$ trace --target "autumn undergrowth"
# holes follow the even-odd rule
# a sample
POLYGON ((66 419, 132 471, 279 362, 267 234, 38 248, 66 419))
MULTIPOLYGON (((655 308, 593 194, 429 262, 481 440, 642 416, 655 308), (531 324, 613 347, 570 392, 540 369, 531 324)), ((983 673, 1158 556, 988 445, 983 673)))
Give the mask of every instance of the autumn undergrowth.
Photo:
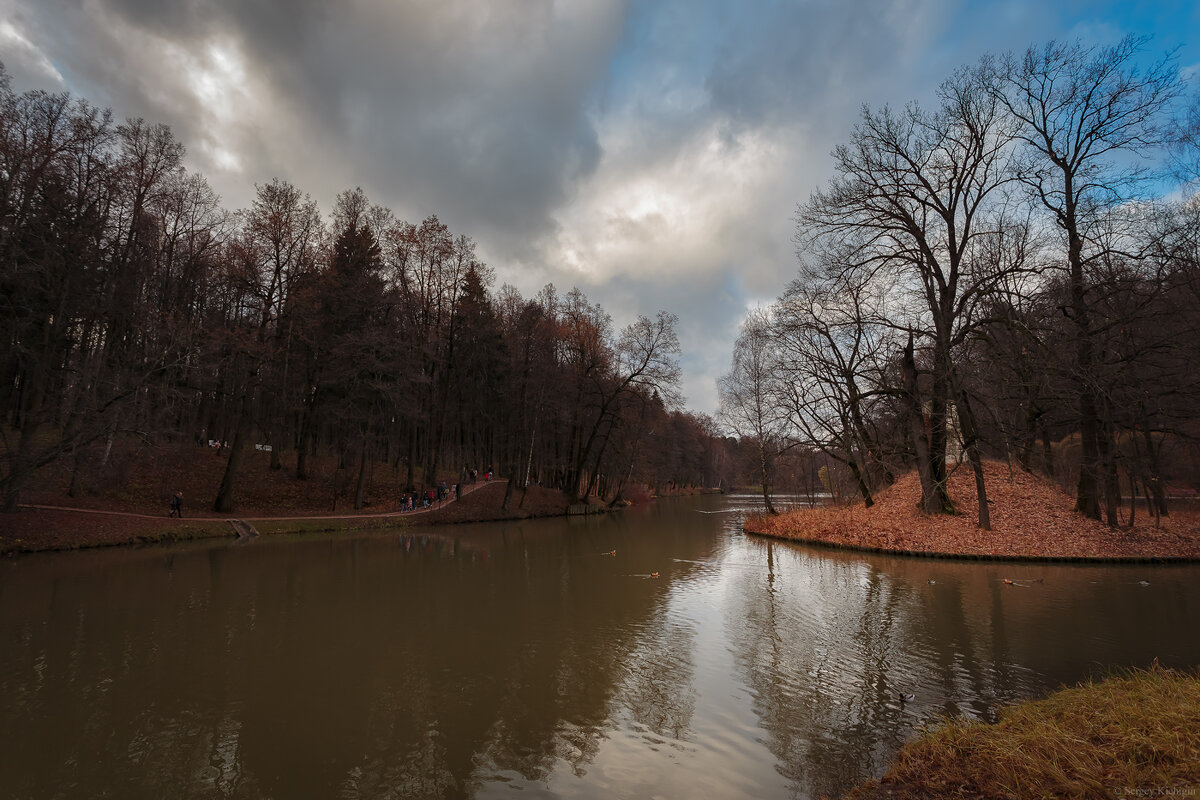
POLYGON ((862 785, 846 795, 845 800, 944 798, 1113 798, 1160 796, 1196 797, 1200 792, 1200 672, 1182 673, 1153 666, 1146 670, 1125 670, 1101 679, 1058 691, 1043 700, 1022 703, 1002 711, 996 724, 950 720, 926 733, 902 749, 882 779, 862 785))

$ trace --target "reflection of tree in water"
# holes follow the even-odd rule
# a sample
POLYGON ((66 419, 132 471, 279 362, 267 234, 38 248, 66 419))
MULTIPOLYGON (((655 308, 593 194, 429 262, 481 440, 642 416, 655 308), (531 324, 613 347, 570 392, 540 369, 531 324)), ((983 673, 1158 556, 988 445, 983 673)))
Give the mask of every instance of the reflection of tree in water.
POLYGON ((430 538, 405 551, 413 566, 406 589, 399 589, 395 604, 411 611, 403 616, 403 636, 393 637, 390 651, 379 660, 373 697, 386 697, 389 707, 372 712, 367 740, 379 749, 353 767, 350 783, 360 797, 377 796, 385 786, 403 786, 406 792, 395 796, 470 796, 480 784, 493 780, 545 781, 564 760, 580 772, 595 755, 606 722, 608 704, 619 673, 617 664, 630 645, 620 634, 603 641, 585 634, 611 617, 643 612, 634 602, 618 608, 586 602, 594 575, 576 565, 564 540, 536 553, 525 547, 503 548, 482 555, 476 548, 456 548, 430 538))
POLYGON ((639 640, 639 645, 624 661, 626 676, 620 692, 620 698, 633 725, 655 736, 686 741, 695 709, 696 694, 692 686, 694 667, 692 659, 694 631, 679 625, 668 626, 660 620, 658 629, 647 631, 639 640))
POLYGON ((742 572, 741 609, 731 609, 730 632, 737 644, 737 662, 754 694, 754 707, 770 737, 768 744, 798 796, 836 795, 864 776, 875 774, 918 724, 958 705, 930 708, 932 697, 977 697, 986 692, 985 671, 975 661, 979 631, 967 623, 952 599, 931 609, 919 590, 862 561, 810 555, 788 545, 766 542, 759 545, 764 568, 742 572), (917 692, 920 703, 900 703, 900 692, 917 692), (945 621, 939 627, 928 624, 931 615, 945 621))
POLYGON ((365 749, 340 784, 344 797, 399 796, 469 796, 488 782, 544 782, 565 765, 577 775, 584 775, 613 721, 614 700, 651 731, 682 732, 690 716, 687 693, 671 681, 687 683, 690 671, 668 652, 688 649, 684 634, 678 630, 670 642, 658 642, 663 583, 629 579, 613 560, 598 557, 601 547, 582 536, 524 542, 518 533, 488 547, 477 541, 455 543, 423 536, 398 547, 409 568, 401 581, 389 584, 382 605, 403 611, 395 617, 401 635, 381 629, 369 638, 385 647, 378 656, 362 656, 376 671, 360 676, 376 706, 360 710, 368 722, 362 737, 365 749), (612 592, 614 578, 621 581, 621 592, 612 592))
MULTIPOLYGON (((1163 653, 1163 632, 1178 628, 1184 609, 1169 607, 1169 591, 1157 598, 1121 592, 1121 601, 1112 600, 1114 584, 1131 583, 1119 568, 1021 567, 860 556, 819 551, 767 541, 749 540, 746 548, 757 556, 757 565, 737 573, 739 606, 730 607, 727 628, 736 649, 735 659, 754 695, 754 710, 770 735, 767 743, 797 796, 837 795, 854 781, 876 774, 917 727, 947 714, 990 719, 996 707, 1087 676, 1096 663, 1134 663, 1163 653), (1003 578, 1016 571, 1039 581, 1025 586, 1005 585, 1003 578), (913 702, 899 703, 900 692, 916 694, 913 702), (1164 620, 1161 629, 1146 620, 1164 620), (1104 615, 1093 613, 1107 603, 1104 615)), ((1185 664, 1189 648, 1178 648, 1185 664)))
POLYGON ((779 564, 780 546, 768 541, 763 547, 766 571, 746 570, 739 576, 746 582, 738 593, 745 605, 740 611, 734 607, 728 625, 737 650, 735 657, 753 694, 753 706, 769 736, 767 744, 778 760, 777 769, 791 781, 793 794, 806 797, 839 793, 873 769, 881 744, 897 744, 903 737, 899 711, 882 702, 891 690, 887 679, 890 633, 893 627, 896 600, 886 583, 877 577, 823 562, 805 563, 812 583, 795 586, 796 576, 779 564), (839 604, 827 604, 823 597, 838 597, 839 604))
POLYGON ((909 634, 914 644, 928 655, 924 666, 926 682, 942 700, 940 711, 943 715, 993 719, 992 704, 980 698, 994 698, 998 695, 1013 700, 1013 677, 1007 664, 1008 657, 1004 616, 993 587, 993 603, 975 608, 975 619, 967 617, 971 605, 958 582, 944 581, 912 592, 920 607, 918 618, 923 624, 912 626, 909 634))
POLYGON ((9 767, 39 748, 53 755, 9 771, 0 786, 41 797, 58 785, 123 786, 129 796, 214 796, 469 797, 487 781, 544 781, 564 765, 583 775, 613 722, 613 710, 623 686, 635 686, 640 699, 631 702, 649 728, 667 730, 686 725, 686 714, 677 710, 650 717, 651 691, 678 696, 652 669, 635 680, 623 668, 631 652, 666 663, 658 652, 641 651, 640 635, 661 612, 666 582, 629 579, 626 567, 595 555, 613 544, 590 541, 586 532, 525 540, 519 527, 492 543, 432 536, 295 542, 144 559, 125 567, 118 582, 101 572, 67 580, 53 601, 26 587, 29 604, 19 610, 27 636, 0 661, 13 666, 3 688, 14 700, 0 718, 7 728, 29 731, 28 742, 0 755, 0 766, 9 767), (48 666, 33 671, 41 653, 48 666), (103 606, 85 601, 100 593, 103 606))

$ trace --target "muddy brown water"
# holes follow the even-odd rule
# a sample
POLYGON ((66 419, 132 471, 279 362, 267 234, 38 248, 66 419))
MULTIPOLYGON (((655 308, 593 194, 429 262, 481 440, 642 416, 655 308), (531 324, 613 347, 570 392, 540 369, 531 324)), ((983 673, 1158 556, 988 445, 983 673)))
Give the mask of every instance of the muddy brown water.
POLYGON ((739 517, 753 497, 709 497, 663 501, 613 516, 420 529, 364 535, 315 536, 27 556, 0 561, 0 798, 510 798, 808 798, 839 791, 876 774, 915 729, 949 714, 991 720, 996 708, 1120 666, 1200 665, 1200 566, 1083 566, 933 561, 821 550, 744 536, 739 517))

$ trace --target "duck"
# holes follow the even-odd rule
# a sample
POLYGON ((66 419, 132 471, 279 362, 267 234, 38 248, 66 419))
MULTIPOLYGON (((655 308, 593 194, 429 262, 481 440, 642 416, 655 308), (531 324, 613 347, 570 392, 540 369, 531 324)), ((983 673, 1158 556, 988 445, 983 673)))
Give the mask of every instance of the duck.
POLYGON ((904 693, 902 692, 898 694, 898 699, 900 703, 912 702, 915 698, 915 694, 911 693, 904 693))
POLYGON ((655 578, 656 579, 660 577, 660 576, 659 572, 652 572, 650 575, 651 578, 655 578))

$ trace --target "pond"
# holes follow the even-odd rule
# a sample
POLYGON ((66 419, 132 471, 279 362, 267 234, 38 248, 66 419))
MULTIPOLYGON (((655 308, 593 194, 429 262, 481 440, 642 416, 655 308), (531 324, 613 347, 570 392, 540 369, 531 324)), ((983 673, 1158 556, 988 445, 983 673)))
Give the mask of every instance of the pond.
POLYGON ((924 560, 838 552, 744 536, 739 524, 749 496, 707 496, 658 502, 614 515, 347 535, 292 537, 29 556, 0 561, 0 796, 17 798, 308 797, 814 798, 878 774, 914 730, 949 714, 991 720, 997 707, 1121 666, 1200 664, 1200 566, 1077 566, 924 560))

